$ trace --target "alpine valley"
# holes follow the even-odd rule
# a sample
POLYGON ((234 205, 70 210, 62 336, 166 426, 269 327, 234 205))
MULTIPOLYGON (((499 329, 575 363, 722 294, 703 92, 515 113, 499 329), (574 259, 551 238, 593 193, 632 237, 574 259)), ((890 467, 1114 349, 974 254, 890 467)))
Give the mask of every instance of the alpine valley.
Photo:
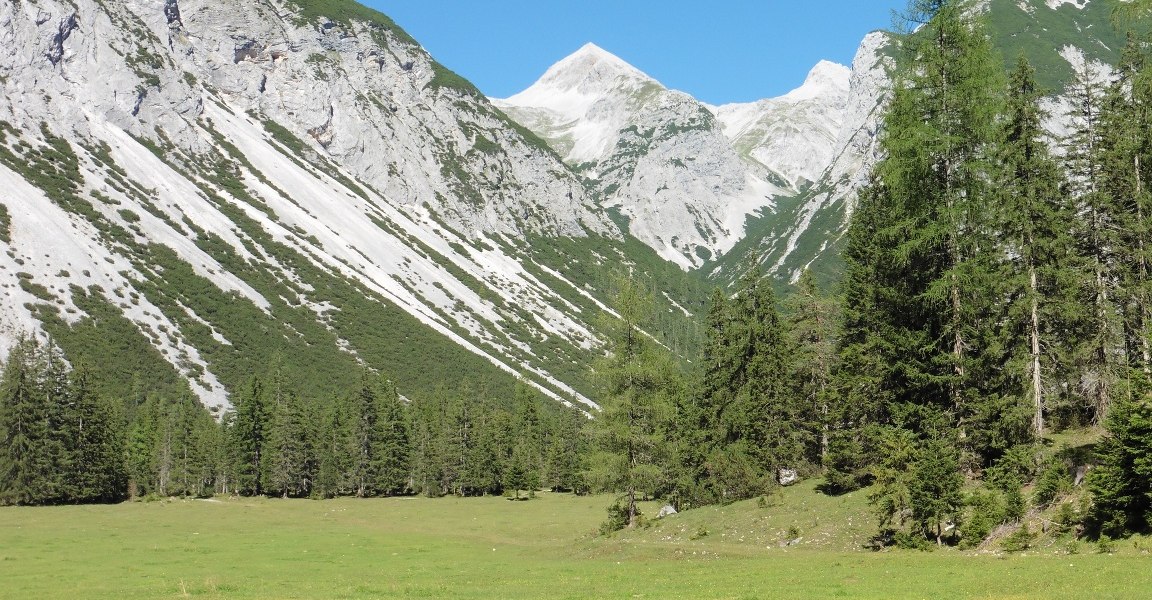
MULTIPOLYGON (((349 0, 3 0, 0 6, 0 114, 0 348, 8 349, 22 333, 48 332, 70 358, 101 365, 98 388, 111 395, 143 387, 174 395, 188 389, 216 411, 229 407, 229 395, 271 364, 314 375, 301 383, 301 394, 318 398, 352 386, 364 366, 389 374, 403 395, 425 395, 441 387, 483 386, 493 395, 510 394, 519 380, 558 401, 596 408, 590 363, 601 351, 603 321, 617 276, 629 274, 652 288, 659 315, 650 333, 687 362, 696 355, 701 335, 697 321, 711 287, 726 287, 755 264, 778 279, 782 289, 809 267, 825 285, 837 280, 839 244, 856 195, 875 161, 897 35, 877 31, 863 39, 851 67, 821 61, 798 88, 782 97, 713 107, 662 84, 592 43, 556 64, 531 88, 495 101, 436 61, 387 17, 349 0)), ((1007 65, 1023 52, 1037 65, 1054 107, 1076 68, 1107 71, 1124 43, 1109 20, 1115 3, 1103 0, 990 0, 971 4, 985 15, 1007 65)), ((1050 130, 1061 132, 1059 109, 1050 130)))

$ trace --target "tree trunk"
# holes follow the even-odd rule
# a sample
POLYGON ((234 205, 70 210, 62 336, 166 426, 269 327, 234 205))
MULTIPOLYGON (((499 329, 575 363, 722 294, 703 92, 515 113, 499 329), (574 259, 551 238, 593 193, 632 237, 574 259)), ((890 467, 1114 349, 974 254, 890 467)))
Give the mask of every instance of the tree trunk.
POLYGON ((1043 393, 1040 354, 1040 331, 1038 278, 1035 266, 1029 259, 1029 268, 1030 286, 1032 295, 1031 302, 1031 322, 1030 327, 1031 349, 1031 379, 1034 408, 1034 424, 1035 434, 1038 439, 1044 434, 1043 403, 1043 393))
POLYGON ((1140 158, 1138 154, 1134 159, 1135 191, 1135 199, 1137 211, 1137 236, 1139 264, 1139 280, 1137 284, 1137 299, 1139 320, 1137 332, 1141 347, 1143 372, 1147 374, 1152 373, 1152 348, 1148 333, 1149 312, 1146 287, 1148 283, 1148 265, 1145 253, 1145 233, 1143 229, 1145 221, 1143 215, 1142 181, 1140 175, 1140 158))

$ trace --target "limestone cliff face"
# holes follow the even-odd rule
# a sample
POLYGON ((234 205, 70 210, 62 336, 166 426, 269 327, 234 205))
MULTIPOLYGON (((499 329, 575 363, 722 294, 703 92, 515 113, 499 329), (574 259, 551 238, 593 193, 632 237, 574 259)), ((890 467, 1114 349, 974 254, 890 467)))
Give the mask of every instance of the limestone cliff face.
POLYGON ((0 36, 15 53, 0 60, 8 81, 3 102, 16 120, 37 123, 45 120, 71 124, 82 133, 87 118, 101 119, 136 135, 155 138, 158 129, 178 146, 191 148, 200 143, 194 125, 212 100, 278 123, 397 204, 426 204, 462 230, 514 233, 524 230, 566 235, 611 231, 608 221, 594 214, 580 181, 557 168, 554 157, 513 130, 476 90, 435 63, 421 48, 390 24, 310 18, 292 2, 270 1, 235 3, 212 0, 108 0, 101 2, 9 2, 0 8, 0 36))
POLYGON ((682 92, 670 90, 624 61, 591 44, 555 65, 529 89, 495 104, 546 140, 574 167, 591 179, 601 192, 601 202, 628 217, 630 233, 685 269, 697 269, 721 259, 750 234, 746 227, 749 217, 771 218, 782 210, 781 200, 792 199, 823 179, 832 164, 862 150, 850 145, 849 128, 862 126, 858 103, 876 104, 876 97, 863 101, 865 70, 876 65, 857 64, 851 69, 824 60, 813 68, 803 85, 784 96, 751 103, 708 107, 682 92))
POLYGON ((738 152, 713 110, 685 93, 667 89, 657 81, 603 49, 590 44, 553 66, 530 88, 510 98, 495 101, 497 106, 548 141, 572 167, 588 177, 600 192, 602 203, 628 217, 630 233, 682 268, 693 269, 730 249, 745 234, 744 223, 748 214, 772 205, 774 198, 789 192, 791 183, 750 154, 738 152))
MULTIPOLYGON (((147 253, 160 246, 220 289, 274 316, 279 301, 332 327, 332 309, 305 272, 313 268, 356 285, 380 302, 398 306, 435 332, 558 397, 583 399, 543 365, 534 347, 547 340, 578 353, 597 343, 588 323, 557 291, 526 270, 525 237, 621 237, 620 231, 594 203, 584 184, 548 147, 513 124, 470 84, 443 68, 387 18, 353 3, 326 3, 342 14, 320 16, 307 1, 141 0, 24 0, 0 3, 0 181, 0 201, 9 216, 0 267, 0 346, 7 348, 16 334, 39 329, 45 302, 71 323, 85 317, 74 290, 92 290, 120 309, 189 381, 207 404, 226 405, 228 392, 214 374, 210 343, 184 336, 182 323, 212 321, 178 299, 158 305, 136 291, 172 273, 148 264, 147 253), (273 293, 223 259, 222 247, 290 287, 273 293), (52 171, 72 184, 54 188, 52 171), (312 266, 282 258, 290 251, 312 266)), ((358 356, 356 346, 340 338, 338 350, 358 356)), ((229 344, 229 332, 215 327, 216 344, 229 344)))

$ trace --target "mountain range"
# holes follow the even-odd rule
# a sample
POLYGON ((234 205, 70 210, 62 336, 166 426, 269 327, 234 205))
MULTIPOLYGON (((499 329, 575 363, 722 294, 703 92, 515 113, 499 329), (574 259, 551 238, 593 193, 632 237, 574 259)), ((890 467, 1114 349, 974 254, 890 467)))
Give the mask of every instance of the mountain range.
MULTIPOLYGON (((319 397, 349 386, 365 366, 388 373, 409 396, 466 385, 488 394, 508 394, 518 382, 563 402, 594 408, 594 379, 587 365, 599 353, 601 324, 618 276, 640 277, 656 292, 652 334, 686 361, 694 355, 707 288, 729 283, 756 263, 785 283, 810 267, 829 283, 837 277, 837 248, 855 195, 874 161, 898 34, 868 34, 850 67, 821 61, 797 89, 779 98, 715 107, 671 89, 592 43, 559 62, 526 91, 495 101, 436 61, 386 16, 348 0, 268 0, 233 4, 215 0, 21 0, 0 6, 0 84, 0 348, 26 333, 49 332, 72 359, 101 365, 103 393, 193 393, 217 411, 254 375, 278 365, 303 374, 301 392, 319 397)), ((1057 93, 1078 65, 1113 64, 1120 46, 1104 0, 991 0, 972 4, 988 14, 992 35, 1007 57, 1023 51, 1041 69, 1044 84, 1057 93)))

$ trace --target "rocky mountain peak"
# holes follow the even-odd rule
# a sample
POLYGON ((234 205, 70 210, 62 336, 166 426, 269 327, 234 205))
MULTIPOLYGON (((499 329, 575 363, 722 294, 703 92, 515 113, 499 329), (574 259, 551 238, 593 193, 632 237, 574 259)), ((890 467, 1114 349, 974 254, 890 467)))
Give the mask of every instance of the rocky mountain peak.
POLYGON ((617 56, 592 43, 588 43, 572 54, 553 65, 534 85, 524 92, 508 100, 513 101, 527 95, 565 91, 591 95, 604 93, 622 87, 631 87, 637 84, 656 83, 654 79, 617 56))
POLYGON ((849 67, 834 62, 822 60, 811 69, 802 85, 785 95, 780 99, 790 101, 799 101, 822 98, 846 96, 850 88, 852 71, 849 67))

